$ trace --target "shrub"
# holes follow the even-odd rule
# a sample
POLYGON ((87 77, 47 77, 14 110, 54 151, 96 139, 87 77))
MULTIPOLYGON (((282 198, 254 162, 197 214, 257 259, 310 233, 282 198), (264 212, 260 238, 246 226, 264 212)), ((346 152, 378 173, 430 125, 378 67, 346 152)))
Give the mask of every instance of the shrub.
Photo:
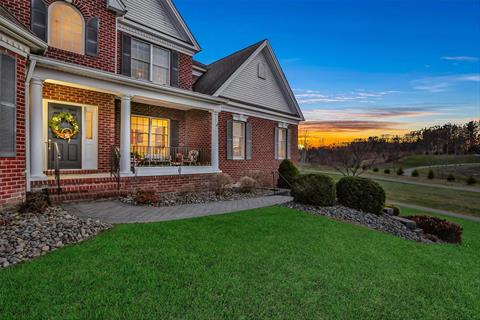
POLYGON ((256 187, 257 183, 257 181, 250 177, 246 176, 243 176, 239 181, 239 188, 240 192, 245 193, 250 193, 254 191, 256 187))
POLYGON ((415 221, 419 228, 423 229, 424 233, 436 236, 441 240, 452 243, 461 243, 461 239, 463 231, 462 226, 452 222, 442 219, 434 217, 426 216, 409 216, 405 218, 410 220, 415 221))
POLYGON ((356 177, 344 177, 337 182, 336 188, 338 200, 344 206, 371 213, 377 214, 381 214, 385 204, 385 199, 386 197, 384 189, 377 183, 371 179, 356 177))
POLYGON ((466 184, 469 185, 474 185, 478 182, 477 181, 473 176, 469 176, 466 181, 466 184))
POLYGON ((416 169, 414 169, 411 174, 412 177, 418 177, 419 175, 419 171, 416 169))
POLYGON ((391 172, 389 168, 385 168, 387 169, 384 169, 384 173, 386 174, 390 174, 391 172))
POLYGON ((331 206, 335 204, 335 184, 333 179, 329 176, 318 174, 308 174, 304 175, 299 175, 295 180, 291 192, 295 202, 306 204, 309 204, 321 206, 331 206))
POLYGON ((26 192, 26 198, 25 202, 20 205, 19 211, 23 213, 43 213, 51 204, 47 188, 39 192, 26 192))
POLYGON ((387 205, 384 207, 393 209, 394 215, 395 216, 399 216, 400 214, 400 210, 397 206, 391 205, 387 205))
POLYGON ((281 163, 278 170, 280 174, 280 176, 278 180, 277 185, 279 188, 284 188, 288 189, 292 186, 295 179, 299 174, 299 170, 296 167, 290 160, 286 159, 281 162, 281 163))
POLYGON ((379 170, 376 166, 374 169, 373 167, 373 172, 378 172, 379 170))
POLYGON ((158 195, 156 191, 152 190, 139 190, 133 195, 133 199, 137 204, 144 205, 152 205, 157 204, 160 200, 158 195))
POLYGON ((451 182, 455 181, 455 176, 453 174, 449 174, 447 177, 447 181, 451 182))
POLYGON ((219 173, 214 175, 210 178, 209 185, 210 190, 215 192, 217 195, 221 195, 224 193, 227 186, 232 183, 232 179, 231 178, 228 174, 224 173, 219 173))
POLYGON ((434 174, 433 170, 429 170, 427 177, 429 179, 434 179, 434 174))
POLYGON ((271 181, 271 176, 269 176, 266 172, 259 170, 247 170, 242 173, 242 176, 246 176, 251 178, 255 180, 256 182, 256 188, 263 187, 269 185, 270 185, 271 181))
POLYGON ((397 169, 397 173, 396 171, 397 175, 399 175, 400 176, 404 174, 404 171, 402 167, 400 167, 397 169))

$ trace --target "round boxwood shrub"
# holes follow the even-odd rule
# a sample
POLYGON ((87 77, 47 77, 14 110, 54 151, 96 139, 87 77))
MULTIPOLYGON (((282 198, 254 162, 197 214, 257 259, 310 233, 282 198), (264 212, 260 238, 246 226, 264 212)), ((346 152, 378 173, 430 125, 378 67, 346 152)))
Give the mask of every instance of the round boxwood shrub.
POLYGON ((290 189, 295 179, 299 174, 299 170, 296 167, 290 160, 286 159, 281 162, 278 170, 280 175, 278 180, 277 185, 279 188, 283 188, 290 189))
POLYGON ((337 182, 336 188, 338 201, 344 206, 371 213, 377 214, 381 214, 385 204, 385 199, 386 197, 384 189, 377 183, 370 179, 358 177, 344 177, 337 182))
POLYGON ((427 177, 429 179, 434 179, 434 174, 433 170, 429 170, 427 177))
POLYGON ((385 168, 387 169, 384 169, 384 173, 386 174, 390 174, 390 172, 391 172, 389 168, 385 168))
POLYGON ((412 177, 418 177, 419 175, 419 171, 416 169, 414 169, 411 174, 412 177))
POLYGON ((336 195, 335 194, 335 182, 331 177, 319 174, 306 174, 304 175, 299 175, 294 181, 291 193, 295 202, 321 206, 331 206, 335 204, 336 195))

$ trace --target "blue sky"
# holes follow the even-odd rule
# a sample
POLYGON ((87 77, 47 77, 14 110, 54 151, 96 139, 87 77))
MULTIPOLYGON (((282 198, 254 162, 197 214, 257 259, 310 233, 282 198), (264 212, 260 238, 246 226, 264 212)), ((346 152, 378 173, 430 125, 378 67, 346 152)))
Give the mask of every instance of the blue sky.
POLYGON ((375 1, 251 0, 236 1, 204 0, 176 0, 175 2, 203 49, 195 58, 207 64, 230 53, 265 38, 270 40, 305 114, 306 118, 325 130, 344 130, 359 135, 372 129, 388 132, 395 132, 448 122, 458 122, 480 118, 480 0, 462 1, 375 1))

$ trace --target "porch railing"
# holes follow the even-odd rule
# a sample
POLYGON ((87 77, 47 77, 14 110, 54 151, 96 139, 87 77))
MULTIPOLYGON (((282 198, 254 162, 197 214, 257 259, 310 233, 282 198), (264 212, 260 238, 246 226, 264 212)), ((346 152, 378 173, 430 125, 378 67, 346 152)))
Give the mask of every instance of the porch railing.
POLYGON ((47 143, 47 154, 49 154, 51 160, 53 165, 55 179, 57 187, 57 194, 61 194, 61 185, 60 166, 60 161, 62 158, 62 154, 61 154, 59 146, 57 142, 53 142, 50 138, 47 143))
POLYGON ((120 152, 119 147, 115 146, 111 146, 110 155, 110 172, 111 176, 115 178, 117 185, 117 190, 120 190, 120 152))
POLYGON ((190 147, 153 147, 131 146, 131 158, 135 167, 154 167, 177 166, 207 166, 211 165, 211 155, 210 148, 190 147))

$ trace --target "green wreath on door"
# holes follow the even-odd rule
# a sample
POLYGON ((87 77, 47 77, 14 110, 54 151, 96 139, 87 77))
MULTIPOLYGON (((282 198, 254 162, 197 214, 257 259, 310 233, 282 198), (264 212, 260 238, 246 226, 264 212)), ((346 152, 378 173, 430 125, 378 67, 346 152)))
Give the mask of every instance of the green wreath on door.
POLYGON ((80 132, 80 128, 77 120, 71 113, 67 112, 61 112, 56 114, 50 119, 48 123, 50 128, 55 136, 55 137, 69 141, 73 138, 80 132), (70 125, 70 127, 64 128, 61 126, 65 122, 70 125))

